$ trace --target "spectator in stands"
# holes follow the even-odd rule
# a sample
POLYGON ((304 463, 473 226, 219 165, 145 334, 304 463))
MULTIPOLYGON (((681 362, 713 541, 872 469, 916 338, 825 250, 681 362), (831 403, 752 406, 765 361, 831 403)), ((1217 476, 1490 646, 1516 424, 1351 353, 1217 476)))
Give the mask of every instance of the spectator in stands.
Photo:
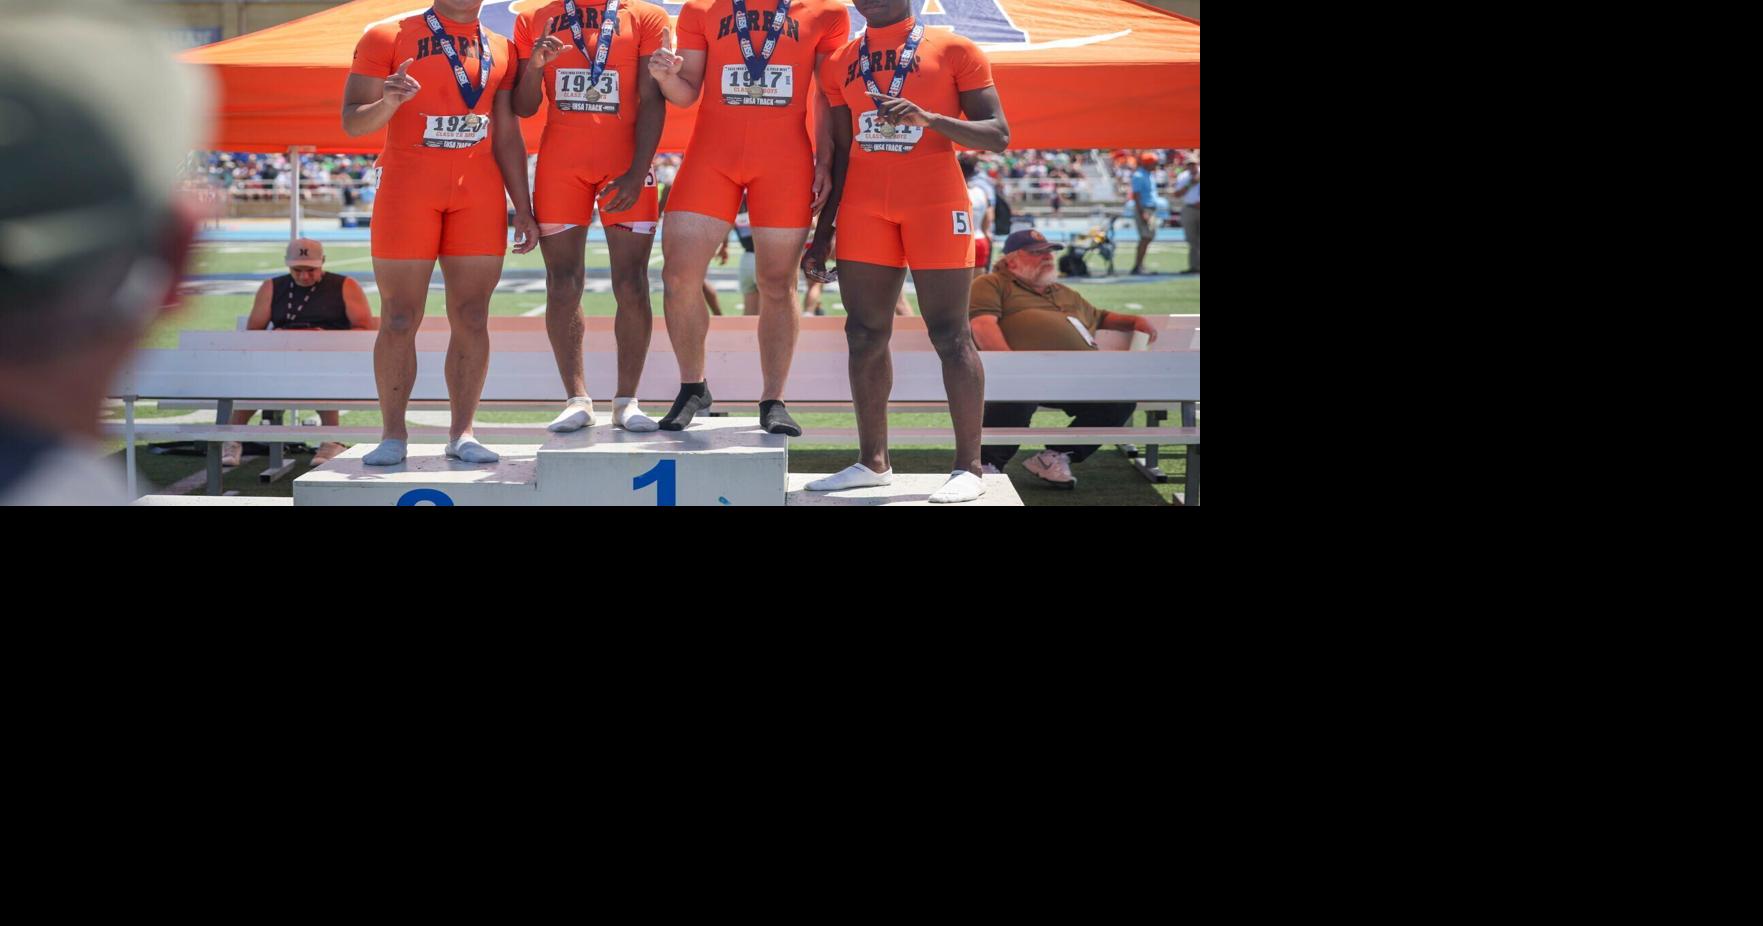
POLYGON ((1183 230, 1188 246, 1188 268, 1181 275, 1196 275, 1200 273, 1201 226, 1200 207, 1200 164, 1197 156, 1175 180, 1175 196, 1181 202, 1180 213, 1183 230))
POLYGON ((988 235, 994 219, 992 197, 986 186, 978 182, 978 158, 970 152, 959 155, 960 166, 966 181, 970 203, 970 228, 974 230, 973 237, 975 248, 975 276, 982 274, 990 262, 990 241, 988 235))
POLYGON ((1155 237, 1157 225, 1156 216, 1156 187, 1152 171, 1158 164, 1157 155, 1147 152, 1140 155, 1139 169, 1132 175, 1131 186, 1133 200, 1132 209, 1139 240, 1134 264, 1130 274, 1141 275, 1146 273, 1144 265, 1147 252, 1155 237))
MULTIPOLYGON (((1064 246, 1048 243, 1038 230, 1026 229, 1011 234, 1005 241, 1002 259, 994 271, 973 281, 970 305, 970 328, 980 350, 1095 350, 1094 332, 1099 329, 1146 332, 1154 342, 1158 333, 1149 320, 1141 316, 1107 312, 1094 307, 1077 292, 1057 282, 1052 252, 1064 246)), ((1095 445, 1049 447, 1025 461, 1025 469, 1044 481, 1065 488, 1076 487, 1070 463, 1083 461, 1099 448, 1095 445)), ((1123 427, 1129 422, 1136 407, 1133 403, 1065 403, 1051 406, 1073 415, 1072 427, 1123 427)), ((986 428, 1028 427, 1039 403, 986 402, 983 424, 986 428)), ((1018 446, 982 445, 982 470, 988 474, 1001 472, 1018 450, 1018 446)))
MULTIPOLYGON (((261 283, 246 327, 251 330, 378 330, 378 319, 372 314, 364 290, 356 280, 323 270, 325 256, 322 242, 301 237, 290 242, 285 255, 289 273, 261 283)), ((329 441, 322 443, 313 458, 313 466, 324 464, 347 448, 343 443, 329 441)), ((225 442, 222 449, 222 466, 239 466, 243 447, 240 442, 225 442)), ((247 425, 256 409, 234 410, 230 424, 247 425)), ((338 427, 338 411, 323 410, 318 413, 324 427, 338 427)))

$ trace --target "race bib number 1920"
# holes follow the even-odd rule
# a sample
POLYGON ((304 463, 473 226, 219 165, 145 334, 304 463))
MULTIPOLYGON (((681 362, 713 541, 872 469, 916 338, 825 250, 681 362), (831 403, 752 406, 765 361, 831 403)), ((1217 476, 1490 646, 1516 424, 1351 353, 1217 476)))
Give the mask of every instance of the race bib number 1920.
POLYGON ((477 114, 438 116, 424 114, 423 146, 433 148, 466 148, 477 144, 487 138, 489 116, 477 114))

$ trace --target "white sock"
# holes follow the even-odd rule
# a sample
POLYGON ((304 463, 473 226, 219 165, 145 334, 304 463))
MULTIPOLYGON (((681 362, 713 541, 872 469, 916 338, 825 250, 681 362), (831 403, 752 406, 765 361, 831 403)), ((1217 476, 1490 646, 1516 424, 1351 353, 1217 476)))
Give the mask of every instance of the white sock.
POLYGON ((980 477, 967 471, 954 471, 945 485, 930 496, 929 501, 933 503, 954 503, 972 501, 982 496, 985 491, 983 481, 980 477))
POLYGON ((462 437, 449 442, 444 450, 448 457, 456 458, 468 463, 481 464, 499 462, 499 454, 492 451, 471 437, 462 437))
POLYGON ((406 440, 390 439, 385 439, 378 446, 363 457, 363 463, 367 465, 384 466, 399 464, 405 460, 407 451, 407 444, 406 440))
POLYGON ((547 425, 547 429, 553 432, 566 432, 578 430, 584 427, 592 427, 595 422, 591 398, 587 396, 576 396, 569 399, 563 411, 551 422, 547 425))
POLYGON ((808 483, 805 488, 809 491, 833 491, 858 488, 890 485, 892 481, 892 469, 877 473, 859 462, 827 477, 808 483))
POLYGON ((648 432, 658 430, 659 424, 640 410, 635 397, 614 397, 614 422, 616 426, 632 432, 648 432))

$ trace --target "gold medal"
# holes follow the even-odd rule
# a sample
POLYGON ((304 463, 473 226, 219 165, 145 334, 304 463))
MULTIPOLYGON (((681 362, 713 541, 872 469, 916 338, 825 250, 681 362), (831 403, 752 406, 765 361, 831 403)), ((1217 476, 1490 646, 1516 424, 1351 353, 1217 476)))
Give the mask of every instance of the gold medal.
POLYGON ((879 124, 878 130, 881 135, 890 137, 896 134, 897 129, 893 124, 884 122, 879 124))
POLYGON ((584 98, 589 102, 597 102, 601 99, 601 95, 597 88, 589 87, 584 94, 584 98))

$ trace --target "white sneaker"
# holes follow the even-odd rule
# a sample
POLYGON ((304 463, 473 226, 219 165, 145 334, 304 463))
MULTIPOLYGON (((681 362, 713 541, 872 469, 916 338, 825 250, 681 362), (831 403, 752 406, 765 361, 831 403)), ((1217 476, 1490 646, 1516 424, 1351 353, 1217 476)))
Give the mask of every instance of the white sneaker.
POLYGON ((583 396, 569 398, 563 411, 551 422, 546 426, 548 430, 554 432, 569 432, 579 430, 585 427, 592 427, 595 423, 591 398, 583 396))
POLYGON ((1070 469, 1070 454, 1048 449, 1027 459, 1024 464, 1025 469, 1045 482, 1065 488, 1075 488, 1075 478, 1070 469))
POLYGON ((995 466, 989 463, 984 463, 982 466, 982 474, 987 475, 1002 475, 1001 471, 995 466))
POLYGON ((948 481, 939 489, 928 497, 929 502, 938 504, 967 502, 975 500, 984 495, 985 490, 982 478, 965 470, 953 472, 948 481))
POLYGON ((859 463, 848 467, 839 472, 805 484, 806 490, 815 492, 843 490, 870 487, 886 486, 892 484, 892 469, 878 473, 859 463))
POLYGON ((240 442, 223 442, 220 459, 221 465, 228 467, 237 467, 240 463, 242 452, 242 446, 240 442))

